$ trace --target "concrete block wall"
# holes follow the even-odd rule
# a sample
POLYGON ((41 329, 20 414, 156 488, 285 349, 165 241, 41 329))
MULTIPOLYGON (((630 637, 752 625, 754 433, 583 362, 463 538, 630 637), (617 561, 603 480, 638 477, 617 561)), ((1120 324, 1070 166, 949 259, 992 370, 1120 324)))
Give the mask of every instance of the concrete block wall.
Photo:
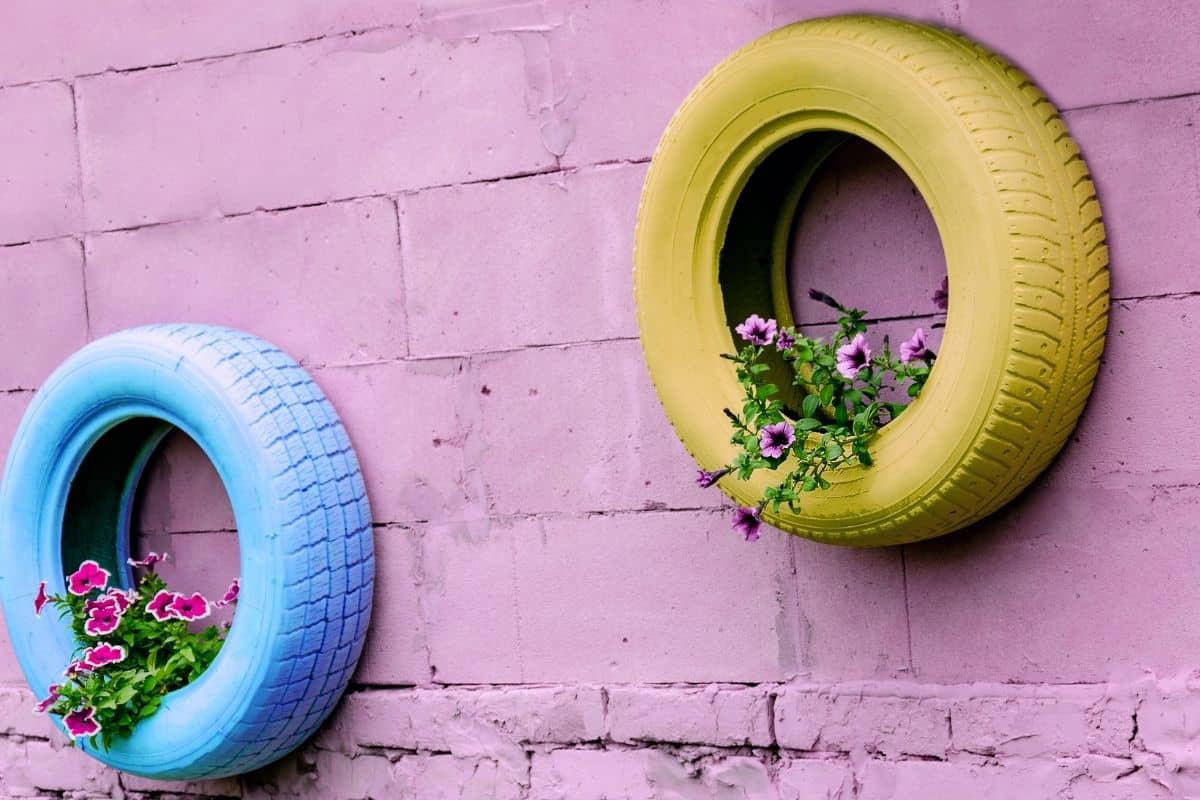
MULTIPOLYGON (((143 321, 188 320, 239 325, 275 341, 307 366, 341 412, 361 459, 377 523, 377 614, 353 688, 319 736, 281 763, 240 779, 167 785, 117 773, 77 754, 37 716, 0 628, 0 797, 430 798, 884 800, 1185 798, 1200 796, 1200 543, 1200 470, 1190 443, 1200 431, 1194 335, 1200 333, 1200 140, 1200 7, 1189 0, 1042 3, 1030 0, 359 0, 161 5, 120 0, 71 8, 14 0, 0 14, 0 428, 0 456, 33 392, 59 361, 88 340, 143 321), (640 185, 658 135, 687 91, 722 57, 759 34, 796 19, 844 11, 874 11, 939 22, 972 34, 1029 70, 1061 108, 1090 161, 1105 210, 1113 262, 1112 334, 1095 394, 1071 446, 1020 500, 972 530, 914 547, 844 551, 773 533, 750 545, 731 533, 719 496, 692 487, 692 465, 661 411, 641 360, 632 305, 630 246, 640 185)), ((191 442, 176 437, 147 477, 140 537, 176 554, 173 579, 211 592, 237 569, 235 525, 219 481, 191 442)), ((832 261, 862 262, 864 236, 880 254, 912 253, 911 276, 937 283, 936 243, 916 201, 867 205, 866 221, 841 213, 818 234, 832 261)), ((813 191, 850 210, 894 178, 882 164, 827 179, 813 191)), ((850 271, 812 276, 857 303, 885 302, 877 282, 850 271)))

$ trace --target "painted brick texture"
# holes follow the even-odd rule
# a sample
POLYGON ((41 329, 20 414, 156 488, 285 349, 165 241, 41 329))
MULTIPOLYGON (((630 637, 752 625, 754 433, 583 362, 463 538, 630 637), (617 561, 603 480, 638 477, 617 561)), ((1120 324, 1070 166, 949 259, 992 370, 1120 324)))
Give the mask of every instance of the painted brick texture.
MULTIPOLYGON (((1200 797, 1199 469, 1191 444, 1200 428, 1196 407, 1200 226, 1200 8, 1187 0, 1047 3, 992 0, 347 0, 194 4, 169 10, 138 0, 74 7, 14 0, 0 32, 0 456, 37 387, 63 358, 92 339, 135 324, 176 319, 229 324, 261 333, 300 359, 336 405, 357 448, 376 520, 377 579, 374 623, 351 689, 319 735, 279 763, 239 779, 171 784, 115 773, 78 754, 40 717, 0 623, 0 798, 375 798, 557 800, 1133 800, 1200 797), (873 551, 835 549, 771 532, 749 545, 730 532, 719 496, 693 487, 693 465, 658 404, 638 346, 630 257, 641 183, 660 132, 689 89, 719 60, 754 37, 794 20, 849 10, 893 14, 954 26, 1015 59, 1059 102, 1093 170, 1105 212, 1113 268, 1111 335, 1094 395, 1070 446, 1031 490, 986 522, 943 540, 873 551)), ((811 284, 892 318, 897 332, 919 324, 944 267, 934 225, 906 175, 863 146, 845 150, 814 181, 796 226, 792 281, 800 320, 827 322, 801 295, 811 284)), ((237 571, 236 524, 220 481, 195 443, 174 436, 145 477, 136 546, 172 550, 172 581, 213 592, 237 571)))

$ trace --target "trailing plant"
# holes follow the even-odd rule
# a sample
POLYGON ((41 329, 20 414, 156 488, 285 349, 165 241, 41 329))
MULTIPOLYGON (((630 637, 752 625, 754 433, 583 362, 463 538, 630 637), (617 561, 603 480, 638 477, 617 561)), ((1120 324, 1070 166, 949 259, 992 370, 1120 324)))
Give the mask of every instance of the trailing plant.
MULTIPOLYGON (((760 470, 785 470, 780 480, 766 489, 759 504, 735 509, 732 526, 749 541, 757 540, 767 504, 776 512, 784 505, 797 511, 804 494, 830 488, 828 473, 851 465, 872 466, 870 443, 879 429, 899 417, 928 380, 936 355, 928 346, 926 331, 919 326, 894 354, 885 335, 878 353, 872 349, 866 311, 844 306, 826 293, 810 289, 809 298, 838 310, 837 329, 829 340, 805 336, 796 329, 753 314, 735 328, 746 344, 735 354, 722 355, 733 362, 743 394, 740 410, 723 409, 733 429, 731 441, 739 449, 730 463, 715 471, 699 470, 696 482, 702 487, 711 487, 730 474, 744 481, 760 470), (765 355, 776 350, 790 367, 800 401, 797 409, 783 403, 780 388, 769 380, 765 355)), ((941 311, 947 308, 948 284, 945 280, 931 298, 941 311)))
POLYGON ((70 738, 97 737, 106 750, 115 738, 129 736, 137 724, 157 711, 165 695, 192 682, 212 663, 223 643, 225 631, 213 625, 194 633, 188 625, 209 616, 213 608, 235 604, 241 585, 236 578, 220 601, 211 602, 200 593, 186 594, 171 592, 153 566, 167 558, 166 554, 151 553, 142 560, 129 559, 129 565, 147 569, 132 590, 109 586, 110 573, 93 560, 84 561, 67 579, 66 595, 46 594, 46 581, 41 582, 33 605, 39 617, 47 604, 56 607, 63 618, 68 618, 78 645, 60 683, 49 685, 47 697, 38 703, 34 711, 59 715, 70 738))

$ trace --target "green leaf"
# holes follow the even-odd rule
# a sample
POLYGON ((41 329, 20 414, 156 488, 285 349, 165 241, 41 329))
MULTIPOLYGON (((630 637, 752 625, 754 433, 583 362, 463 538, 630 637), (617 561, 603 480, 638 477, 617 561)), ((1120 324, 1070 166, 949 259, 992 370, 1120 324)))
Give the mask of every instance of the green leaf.
POLYGON ((813 417, 821 403, 820 398, 814 394, 808 394, 802 402, 802 412, 804 417, 813 417))
POLYGON ((821 427, 822 422, 814 418, 808 417, 800 420, 795 424, 796 430, 804 432, 814 430, 821 427))
POLYGON ((835 387, 831 384, 827 384, 822 387, 820 394, 820 401, 821 405, 828 405, 832 402, 835 390, 835 387))
MULTIPOLYGON (((826 446, 826 458, 829 462, 840 458, 843 454, 843 447, 835 442, 829 442, 826 446)), ((822 488, 826 488, 824 485, 822 488)))

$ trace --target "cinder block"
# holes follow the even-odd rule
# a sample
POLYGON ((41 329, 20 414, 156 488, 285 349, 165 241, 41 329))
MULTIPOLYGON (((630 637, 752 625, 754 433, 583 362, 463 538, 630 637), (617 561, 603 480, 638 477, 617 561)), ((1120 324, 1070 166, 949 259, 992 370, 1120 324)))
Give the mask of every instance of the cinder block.
POLYGON ((479 408, 479 440, 473 461, 485 485, 491 513, 502 515, 554 512, 572 513, 613 510, 714 507, 728 503, 718 489, 702 490, 695 486, 696 468, 673 431, 657 399, 637 342, 613 342, 560 348, 544 348, 474 357, 471 377, 479 408))
POLYGON ((1069 108, 1155 97, 1182 95, 1200 90, 1200 53, 1193 43, 1200 29, 1200 7, 1188 0, 1162 0, 1150 12, 1133 0, 1118 0, 1100 5, 1081 0, 1049 4, 1033 0, 1018 0, 1008 3, 958 2, 960 29, 1010 58, 1036 80, 1060 108, 1069 108))
POLYGON ((780 746, 799 750, 845 752, 861 751, 886 757, 925 756, 944 758, 950 746, 948 703, 940 699, 899 696, 850 690, 840 691, 835 685, 829 692, 787 688, 778 695, 775 705, 775 733, 780 746))
POLYGON ((399 777, 397 769, 386 756, 374 754, 360 754, 353 756, 343 753, 316 750, 306 747, 275 763, 241 778, 242 792, 240 796, 250 800, 356 800, 363 798, 397 796, 396 785, 399 777))
POLYGON ((513 537, 510 524, 484 520, 477 522, 452 522, 432 525, 424 529, 420 545, 422 576, 419 602, 425 620, 434 680, 447 683, 518 683, 523 681, 522 647, 518 629, 519 621, 513 537))
POLYGON ((242 791, 240 782, 236 777, 210 780, 190 781, 161 781, 149 779, 129 773, 120 773, 120 785, 128 792, 142 792, 160 797, 166 795, 197 795, 214 800, 218 798, 242 798, 242 791))
POLYGON ((84 297, 83 256, 78 242, 70 239, 58 239, 21 246, 0 248, 0 311, 7 322, 0 330, 0 351, 6 355, 0 366, 0 389, 36 388, 67 357, 87 342, 88 320, 84 297))
POLYGON ((4 770, 6 779, 15 787, 53 792, 71 792, 90 793, 94 796, 111 797, 120 790, 118 772, 105 766, 79 750, 62 744, 64 737, 60 734, 54 742, 26 740, 24 744, 24 757, 19 763, 14 776, 8 769, 4 770))
POLYGON ((786 538, 769 534, 750 544, 729 529, 725 513, 679 512, 587 516, 580 519, 527 519, 513 523, 512 535, 522 678, 533 682, 584 681, 634 683, 719 682, 753 683, 787 678, 795 673, 799 636, 786 538))
POLYGON ((338 711, 335 723, 317 740, 320 747, 351 752, 366 747, 452 753, 459 757, 484 757, 502 761, 512 769, 524 768, 523 746, 534 744, 566 744, 597 740, 604 735, 604 707, 599 687, 503 687, 479 689, 436 689, 368 690, 347 695, 338 711))
POLYGON ((1073 135, 1080 143, 1095 182, 1103 212, 1110 257, 1113 296, 1120 298, 1193 291, 1198 287, 1191 255, 1200 249, 1200 230, 1196 224, 1200 209, 1198 153, 1200 149, 1195 121, 1198 115, 1196 97, 1088 108, 1064 115, 1073 135))
MULTIPOLYGON (((1040 486, 972 530, 906 548, 909 608, 916 675, 929 682, 1009 681, 1022 682, 1104 682, 1110 675, 1145 669, 1168 675, 1193 665, 1189 654, 1200 646, 1200 635, 1191 621, 1200 610, 1200 602, 1189 589, 1195 582, 1192 547, 1200 528, 1200 494, 1194 489, 1084 485, 1040 486), (1120 591, 1121 586, 1137 586, 1137 591, 1120 591)), ((1149 391, 1146 381, 1134 395, 1149 391)))
POLYGON ((419 4, 416 0, 348 0, 334 4, 318 0, 299 0, 284 4, 258 4, 250 8, 236 0, 224 0, 172 9, 131 0, 120 0, 101 7, 84 5, 72 10, 70 17, 35 0, 13 0, 6 8, 6 24, 0 32, 0 74, 10 83, 175 63, 179 61, 257 50, 309 39, 391 24, 403 25, 416 19, 419 4))
POLYGON ((395 207, 388 199, 370 199, 274 213, 256 213, 234 218, 158 226, 89 237, 87 244, 87 287, 92 335, 98 336, 138 324, 185 321, 227 325, 261 335, 304 363, 318 365, 393 359, 406 353, 395 207))
POLYGON ((557 81, 555 88, 560 101, 556 109, 572 132, 563 160, 568 165, 649 158, 674 111, 703 76, 722 59, 772 27, 766 0, 734 4, 713 0, 674 0, 660 3, 571 3, 565 24, 550 34, 557 81), (703 22, 720 19, 719 25, 703 22))
MULTIPOLYGON (((911 674, 909 661, 907 614, 904 598, 904 566, 899 548, 878 548, 868 549, 833 547, 788 536, 793 555, 799 619, 803 636, 795 645, 802 673, 810 680, 835 682, 854 679, 895 678, 911 674)), ((784 536, 781 532, 771 531, 770 536, 784 536)))
POLYGON ((479 445, 468 410, 474 403, 461 361, 453 359, 410 362, 393 362, 314 370, 314 376, 338 412, 355 447, 366 484, 375 522, 410 522, 416 520, 440 520, 469 517, 483 501, 477 478, 467 472, 479 445))
POLYGON ((170 544, 170 534, 207 531, 236 531, 236 524, 226 489, 214 466, 197 443, 181 431, 175 430, 166 437, 148 464, 141 480, 133 528, 142 536, 141 547, 134 545, 134 554, 140 558, 149 550, 159 551, 170 544))
POLYGON ((24 687, 23 679, 20 686, 0 686, 0 735, 48 739, 58 735, 54 726, 47 716, 35 713, 32 708, 46 695, 36 695, 24 687))
POLYGON ((609 689, 608 715, 610 736, 613 740, 626 743, 653 742, 707 744, 730 747, 744 745, 767 746, 772 745, 769 693, 766 689, 740 689, 711 686, 700 688, 656 688, 632 686, 619 686, 609 689))
MULTIPOLYGON (((834 153, 814 177, 797 210, 792 230, 792 248, 788 274, 792 310, 801 325, 835 321, 838 312, 807 297, 810 287, 826 292, 847 306, 864 309, 873 317, 939 314, 931 298, 946 273, 946 264, 938 232, 929 208, 904 171, 883 152, 863 141, 849 142, 834 153)), ((928 332, 931 319, 923 323, 928 332)))
POLYGON ((623 165, 550 176, 429 190, 401 198, 405 283, 412 353, 419 355, 473 352, 637 335, 632 298, 632 237, 644 167, 623 165), (452 221, 471 220, 470 236, 452 221))
POLYGON ((376 685, 416 684, 430 681, 430 674, 425 635, 418 602, 419 568, 417 564, 417 545, 415 533, 407 529, 391 526, 374 530, 375 563, 375 583, 371 624, 354 681, 376 685))
POLYGON ((1080 756, 1090 753, 1129 756, 1134 706, 1131 694, 1102 685, 1079 686, 1029 687, 1024 691, 1002 689, 992 696, 987 692, 951 701, 949 707, 953 734, 952 749, 1003 758, 1026 758, 1080 756))
POLYGON ((1194 673, 1181 673, 1173 677, 1161 680, 1143 680, 1138 687, 1137 719, 1138 723, 1137 735, 1133 742, 1135 747, 1160 755, 1167 772, 1188 771, 1194 775, 1200 768, 1200 748, 1197 744, 1197 736, 1200 732, 1200 682, 1194 673))
POLYGON ((1161 354, 1174 354, 1171 343, 1188 341, 1200 332, 1200 297, 1190 296, 1114 302, 1110 310, 1108 337, 1095 388, 1074 435, 1040 483, 1034 485, 1069 504, 1069 489, 1081 486, 1102 486, 1125 492, 1144 486, 1173 487, 1200 483, 1200 467, 1179 442, 1179 431, 1200 426, 1200 411, 1185 403, 1172 410, 1170 424, 1163 424, 1163 398, 1200 393, 1200 372, 1190 367, 1191 352, 1179 351, 1180 362, 1173 362, 1161 354))
POLYGON ((525 54, 517 37, 500 35, 451 44, 396 30, 323 41, 174 69, 99 76, 78 81, 81 150, 83 154, 86 220, 94 230, 310 203, 531 172, 554 166, 553 156, 542 147, 537 120, 525 107, 525 54))
POLYGON ((1057 797, 1069 787, 1070 771, 1051 762, 1032 760, 1017 760, 996 765, 953 762, 893 761, 871 760, 858 773, 860 788, 857 797, 861 800, 984 800, 1016 800, 1057 797))
POLYGON ((520 800, 526 797, 524 789, 527 784, 527 765, 520 771, 513 771, 491 758, 460 758, 450 755, 417 755, 402 757, 395 767, 396 781, 386 786, 380 797, 394 796, 420 798, 424 800, 520 800))
MULTIPOLYGON (((79 163, 75 132, 74 102, 70 85, 57 83, 0 89, 0 130, 5 131, 0 157, 0 244, 32 241, 78 232, 82 221, 79 163)), ((5 24, 6 31, 11 32, 13 27, 5 24)))
POLYGON ((747 800, 767 800, 774 797, 765 765, 759 759, 744 757, 717 757, 683 763, 670 755, 656 750, 575 750, 561 749, 545 753, 535 753, 532 762, 530 796, 545 800, 658 800, 666 796, 740 798, 747 800))
POLYGON ((776 780, 779 800, 850 800, 853 796, 853 777, 847 763, 838 761, 828 761, 812 759, 790 759, 782 761, 776 780))
POLYGON ((17 428, 33 397, 34 393, 30 391, 9 391, 0 393, 0 463, 6 463, 8 452, 10 448, 17 428))

